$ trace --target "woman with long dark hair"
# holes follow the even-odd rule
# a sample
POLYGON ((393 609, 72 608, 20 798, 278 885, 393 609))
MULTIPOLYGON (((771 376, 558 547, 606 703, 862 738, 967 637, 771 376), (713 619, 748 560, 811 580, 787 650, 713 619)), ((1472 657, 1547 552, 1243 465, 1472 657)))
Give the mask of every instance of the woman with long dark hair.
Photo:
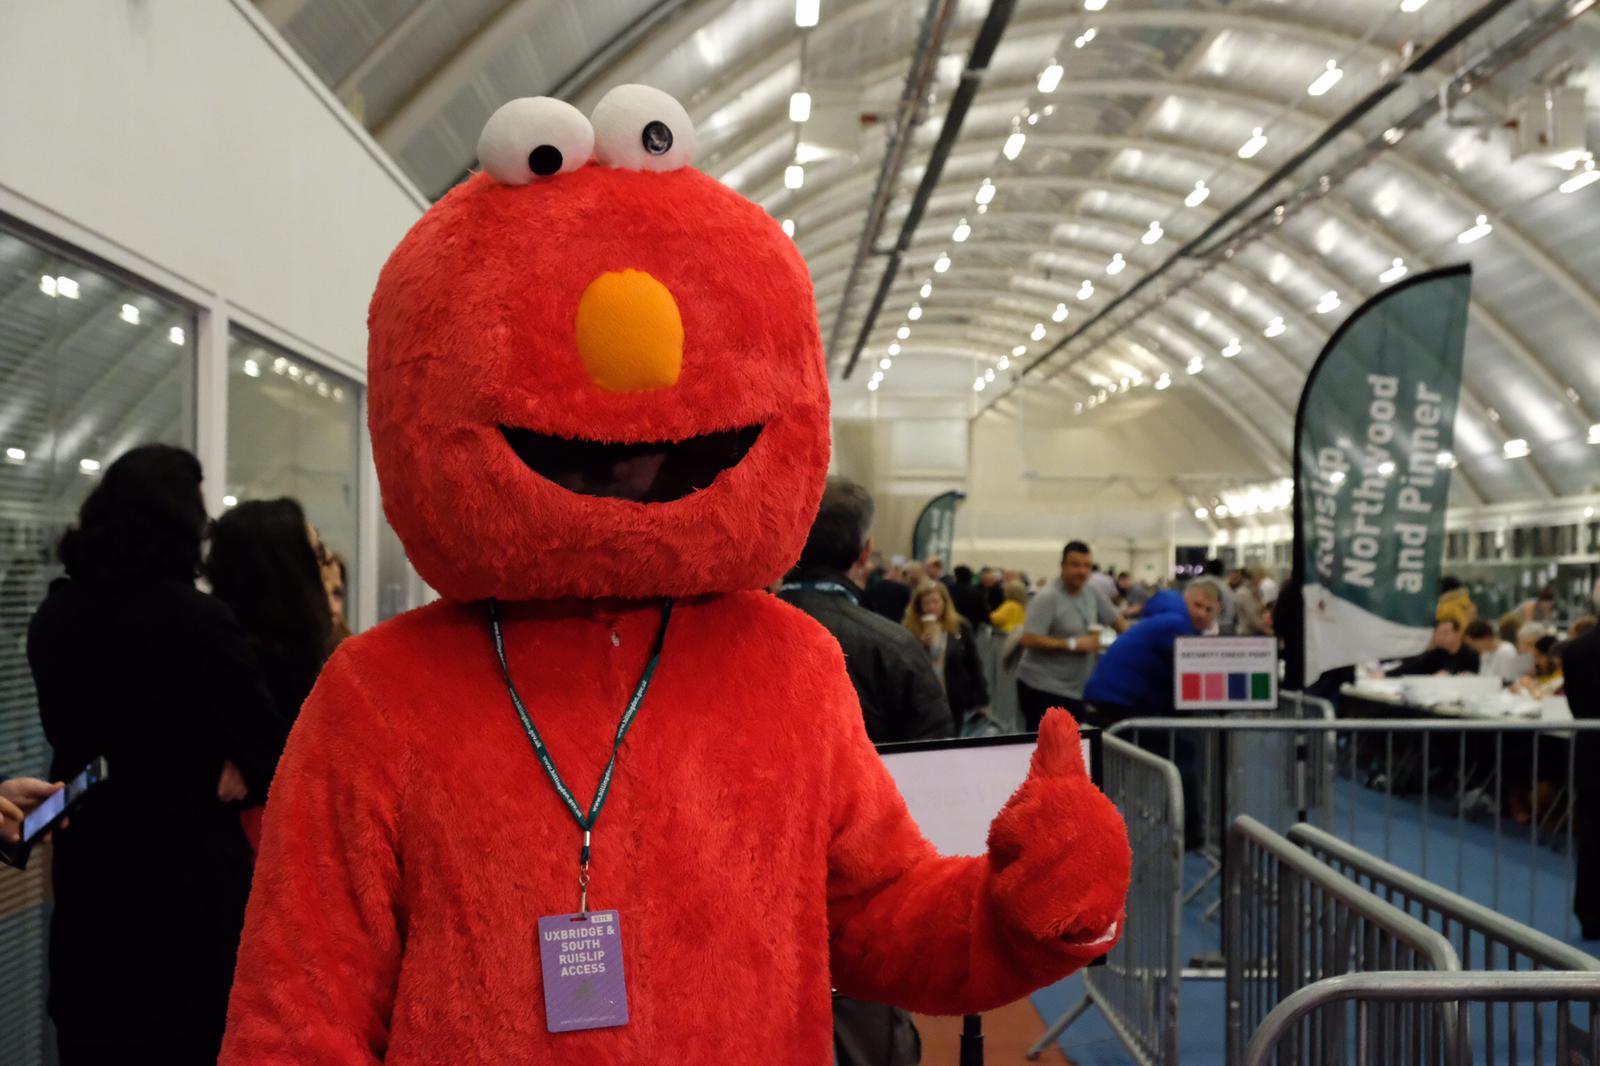
POLYGON ((49 1007, 55 1022, 62 1066, 157 1061, 170 1064, 215 1063, 219 1051, 235 957, 252 871, 251 853, 240 826, 237 801, 263 802, 289 727, 277 710, 243 632, 229 607, 195 588, 206 522, 199 461, 183 449, 151 444, 128 452, 109 467, 59 546, 67 577, 55 581, 29 627, 28 651, 45 732, 54 750, 52 778, 69 779, 95 757, 109 761, 109 779, 86 796, 54 844, 49 1007))
POLYGON ((231 606, 258 657, 281 715, 292 721, 310 691, 333 647, 333 621, 320 563, 322 547, 299 502, 289 498, 243 502, 214 522, 204 571, 215 595, 231 606))

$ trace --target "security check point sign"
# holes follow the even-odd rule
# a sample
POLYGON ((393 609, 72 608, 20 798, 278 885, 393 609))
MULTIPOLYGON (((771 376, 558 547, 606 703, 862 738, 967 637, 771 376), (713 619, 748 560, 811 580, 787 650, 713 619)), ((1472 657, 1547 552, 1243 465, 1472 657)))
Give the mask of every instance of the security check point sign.
POLYGON ((1277 709, 1278 659, 1276 637, 1179 637, 1175 643, 1175 710, 1236 710, 1277 709))

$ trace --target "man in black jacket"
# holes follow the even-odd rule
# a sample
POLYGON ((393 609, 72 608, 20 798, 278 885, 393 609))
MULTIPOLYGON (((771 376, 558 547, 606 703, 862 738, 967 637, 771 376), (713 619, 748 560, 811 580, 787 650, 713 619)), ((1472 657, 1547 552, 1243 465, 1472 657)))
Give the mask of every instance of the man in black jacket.
MULTIPOLYGON (((954 723, 950 708, 923 644, 905 628, 860 605, 860 579, 865 575, 873 549, 870 531, 874 510, 873 500, 863 487, 846 479, 830 477, 816 518, 798 564, 785 581, 778 595, 812 616, 834 635, 844 652, 848 674, 858 694, 869 738, 875 743, 950 737, 954 723)), ((920 1061, 920 1038, 908 1013, 886 1005, 835 997, 835 1061, 841 1066, 899 1066, 920 1061)))
POLYGON ((860 700, 868 736, 874 743, 947 737, 953 733, 953 717, 925 647, 906 629, 861 606, 860 577, 864 574, 873 548, 870 531, 874 508, 871 497, 862 486, 842 478, 829 478, 817 518, 798 563, 783 585, 779 596, 809 614, 833 634, 845 654, 846 668, 860 700))
POLYGON ((1453 618, 1439 618, 1436 623, 1433 640, 1427 650, 1404 661, 1392 672, 1396 675, 1478 674, 1480 659, 1478 653, 1464 643, 1464 635, 1459 622, 1453 618))
MULTIPOLYGON (((1577 844, 1574 910, 1585 940, 1600 940, 1600 787, 1587 786, 1587 773, 1593 769, 1600 754, 1600 734, 1579 732, 1575 755, 1579 778, 1575 783, 1576 828, 1577 844)), ((1581 720, 1600 719, 1600 629, 1594 629, 1564 645, 1561 653, 1566 698, 1574 718, 1581 720)))
POLYGON ((989 605, 987 591, 974 583, 974 572, 964 564, 954 569, 954 582, 951 588, 951 597, 956 609, 972 626, 975 634, 982 627, 989 624, 989 616, 992 609, 989 605))

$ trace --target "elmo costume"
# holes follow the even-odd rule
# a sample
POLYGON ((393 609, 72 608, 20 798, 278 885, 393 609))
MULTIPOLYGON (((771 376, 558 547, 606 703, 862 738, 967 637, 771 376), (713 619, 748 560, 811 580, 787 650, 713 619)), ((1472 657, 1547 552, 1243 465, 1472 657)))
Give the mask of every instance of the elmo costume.
POLYGON ((870 743, 836 642, 807 616, 762 591, 796 560, 821 496, 829 441, 827 381, 808 271, 792 243, 760 208, 689 167, 695 136, 682 106, 653 88, 619 86, 587 117, 555 99, 514 100, 491 117, 478 146, 483 169, 431 208, 384 266, 370 309, 370 425, 387 514, 420 574, 445 598, 345 642, 326 667, 295 728, 272 788, 221 1061, 229 1066, 831 1062, 830 989, 927 1012, 966 1013, 1008 1003, 1105 952, 1119 930, 1131 859, 1122 819, 1085 775, 1073 721, 1060 711, 1047 718, 1029 778, 994 823, 986 857, 940 857, 920 834, 870 743), (592 921, 602 908, 616 935, 554 961, 542 924, 592 921), (619 998, 585 1015, 554 984, 578 997, 619 998), (612 989, 571 976, 604 971, 612 989))

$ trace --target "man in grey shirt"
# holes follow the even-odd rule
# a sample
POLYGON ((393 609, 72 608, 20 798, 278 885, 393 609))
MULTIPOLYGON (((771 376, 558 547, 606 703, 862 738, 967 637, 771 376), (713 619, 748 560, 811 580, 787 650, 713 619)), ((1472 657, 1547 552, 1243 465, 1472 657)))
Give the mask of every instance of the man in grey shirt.
POLYGON ((1064 548, 1060 577, 1040 590, 1028 606, 1020 640, 1023 653, 1017 676, 1019 704, 1029 730, 1036 731, 1046 710, 1052 707, 1063 707, 1081 722, 1085 719, 1083 689, 1094 668, 1100 648, 1100 627, 1111 626, 1120 634, 1128 625, 1106 596, 1088 584, 1094 561, 1089 547, 1081 541, 1071 541, 1064 548))

